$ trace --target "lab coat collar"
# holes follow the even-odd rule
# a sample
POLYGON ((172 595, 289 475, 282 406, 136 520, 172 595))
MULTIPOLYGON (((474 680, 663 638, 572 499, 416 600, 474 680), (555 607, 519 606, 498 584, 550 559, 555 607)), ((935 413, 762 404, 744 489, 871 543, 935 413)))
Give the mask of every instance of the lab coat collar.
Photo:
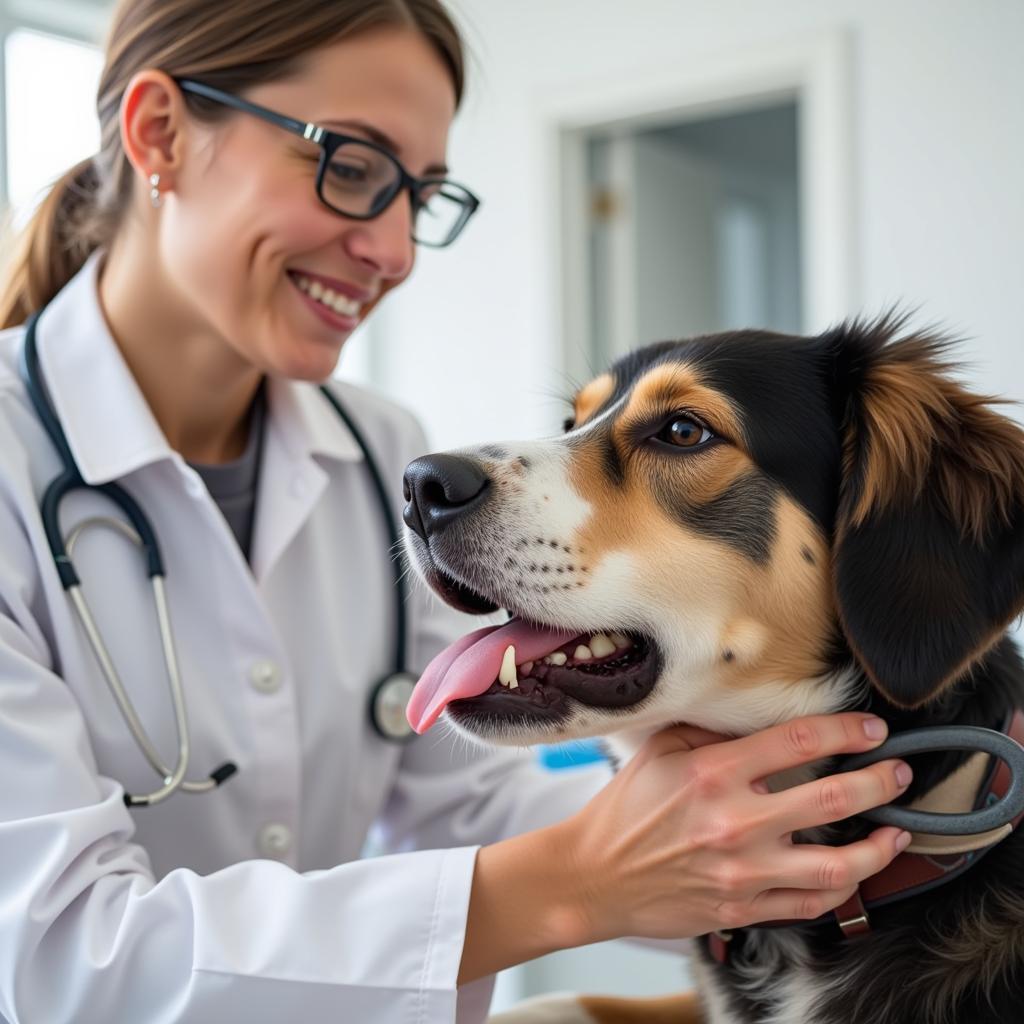
MULTIPOLYGON (((38 346, 44 381, 85 483, 95 485, 118 479, 146 465, 167 459, 183 467, 182 457, 171 448, 106 325, 98 300, 98 276, 103 254, 97 251, 47 307, 38 324, 38 346)), ((284 447, 291 459, 321 455, 333 460, 354 461, 363 458, 357 442, 314 385, 277 378, 269 380, 268 395, 269 417, 268 430, 279 434, 284 447)))

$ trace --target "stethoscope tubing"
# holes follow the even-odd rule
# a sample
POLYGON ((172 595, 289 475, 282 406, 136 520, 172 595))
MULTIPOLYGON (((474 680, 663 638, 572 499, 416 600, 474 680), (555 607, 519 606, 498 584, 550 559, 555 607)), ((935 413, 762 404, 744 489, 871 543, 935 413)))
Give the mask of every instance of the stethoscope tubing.
MULTIPOLYGON (((238 770, 230 760, 216 768, 207 779, 193 783, 184 779, 191 753, 184 691, 181 680, 164 582, 166 573, 155 530, 138 502, 116 482, 88 485, 80 473, 64 431, 44 388, 36 338, 40 310, 28 318, 21 354, 21 374, 34 409, 62 463, 63 469, 45 489, 39 505, 42 523, 57 572, 80 621, 89 644, 120 711, 136 743, 163 783, 159 789, 144 795, 124 794, 127 806, 155 805, 179 789, 196 794, 214 789, 238 770), (175 719, 179 750, 174 769, 168 768, 155 748, 121 680, 87 602, 72 558, 74 544, 85 528, 101 525, 113 528, 142 549, 152 588, 175 719), (102 493, 120 510, 127 522, 110 517, 93 517, 78 524, 65 542, 59 523, 60 503, 76 489, 102 493)), ((405 671, 407 620, 405 583, 399 559, 399 534, 381 474, 366 439, 353 420, 326 386, 320 390, 350 431, 360 447, 385 524, 395 588, 395 627, 393 671, 375 686, 370 703, 371 721, 378 735, 399 743, 413 737, 402 716, 382 713, 397 700, 404 702, 414 678, 405 671), (401 725, 397 729, 391 720, 401 718, 401 725), (386 717, 390 726, 377 719, 386 717)))
POLYGON ((1011 822, 1024 811, 1024 748, 1011 737, 997 730, 970 726, 938 726, 897 733, 871 751, 844 758, 837 769, 842 772, 855 770, 886 759, 919 753, 955 750, 985 752, 1005 762, 1010 770, 1011 781, 1006 793, 991 806, 964 813, 949 813, 918 811, 903 807, 886 805, 863 812, 860 816, 879 824, 896 826, 910 831, 939 835, 973 835, 987 832, 1011 822))

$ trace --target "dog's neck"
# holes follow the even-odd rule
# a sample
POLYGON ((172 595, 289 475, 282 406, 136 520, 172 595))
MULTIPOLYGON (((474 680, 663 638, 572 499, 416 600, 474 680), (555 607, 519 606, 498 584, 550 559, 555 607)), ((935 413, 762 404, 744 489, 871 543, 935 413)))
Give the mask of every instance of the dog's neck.
MULTIPOLYGON (((939 699, 920 708, 908 710, 891 704, 872 688, 861 670, 848 661, 837 665, 831 678, 801 685, 811 686, 824 685, 832 693, 846 696, 841 704, 823 709, 829 711, 859 710, 872 712, 887 721, 891 735, 905 730, 947 725, 964 725, 998 728, 1012 709, 1024 706, 1024 663, 1015 645, 1007 636, 995 645, 955 684, 947 689, 939 699)), ((914 778, 907 790, 895 803, 903 806, 921 799, 965 764, 973 756, 970 752, 951 751, 917 755, 913 757, 914 778)), ((617 766, 628 762, 658 726, 613 734, 605 740, 610 759, 617 766)), ((833 762, 826 759, 776 774, 766 781, 773 791, 785 789, 827 774, 833 762)), ((849 841, 867 834, 875 827, 864 819, 854 818, 828 829, 831 841, 849 841)))

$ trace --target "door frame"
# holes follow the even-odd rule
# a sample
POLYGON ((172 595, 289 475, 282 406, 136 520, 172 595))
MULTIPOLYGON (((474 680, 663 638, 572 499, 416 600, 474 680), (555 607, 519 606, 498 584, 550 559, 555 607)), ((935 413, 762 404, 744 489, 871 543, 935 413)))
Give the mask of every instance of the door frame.
POLYGON ((860 293, 856 223, 853 57, 849 31, 835 29, 660 71, 615 76, 547 93, 539 103, 543 181, 541 186, 547 217, 548 240, 563 371, 578 383, 590 378, 588 326, 589 293, 587 243, 588 203, 585 142, 592 133, 621 129, 648 128, 723 115, 796 100, 798 113, 798 150, 803 331, 814 332, 857 312, 860 293))

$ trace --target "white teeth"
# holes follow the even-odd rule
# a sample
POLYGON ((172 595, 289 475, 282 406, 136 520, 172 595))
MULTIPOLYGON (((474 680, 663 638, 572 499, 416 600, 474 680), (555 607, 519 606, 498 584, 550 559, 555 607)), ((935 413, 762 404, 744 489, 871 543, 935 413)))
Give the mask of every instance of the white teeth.
POLYGON ((631 642, 624 634, 617 632, 611 632, 610 638, 617 648, 623 648, 631 646, 631 642))
POLYGON ((309 279, 303 276, 296 276, 295 280, 300 289, 314 299, 341 315, 352 317, 358 316, 361 310, 361 303, 329 288, 325 288, 319 281, 309 279))
POLYGON ((558 651, 551 654, 544 658, 545 663, 557 666, 562 666, 567 662, 568 658, 563 652, 558 651))
POLYGON ((612 640, 604 633, 598 633, 591 637, 589 644, 591 653, 594 658, 599 658, 604 657, 612 653, 616 650, 616 646, 612 640))
POLYGON ((505 650, 500 670, 498 676, 498 681, 503 685, 511 689, 517 688, 518 684, 515 661, 515 650, 514 645, 509 645, 505 650))
POLYGON ((579 645, 575 650, 573 656, 575 660, 580 661, 589 660, 593 657, 592 652, 588 646, 584 645, 579 645))

